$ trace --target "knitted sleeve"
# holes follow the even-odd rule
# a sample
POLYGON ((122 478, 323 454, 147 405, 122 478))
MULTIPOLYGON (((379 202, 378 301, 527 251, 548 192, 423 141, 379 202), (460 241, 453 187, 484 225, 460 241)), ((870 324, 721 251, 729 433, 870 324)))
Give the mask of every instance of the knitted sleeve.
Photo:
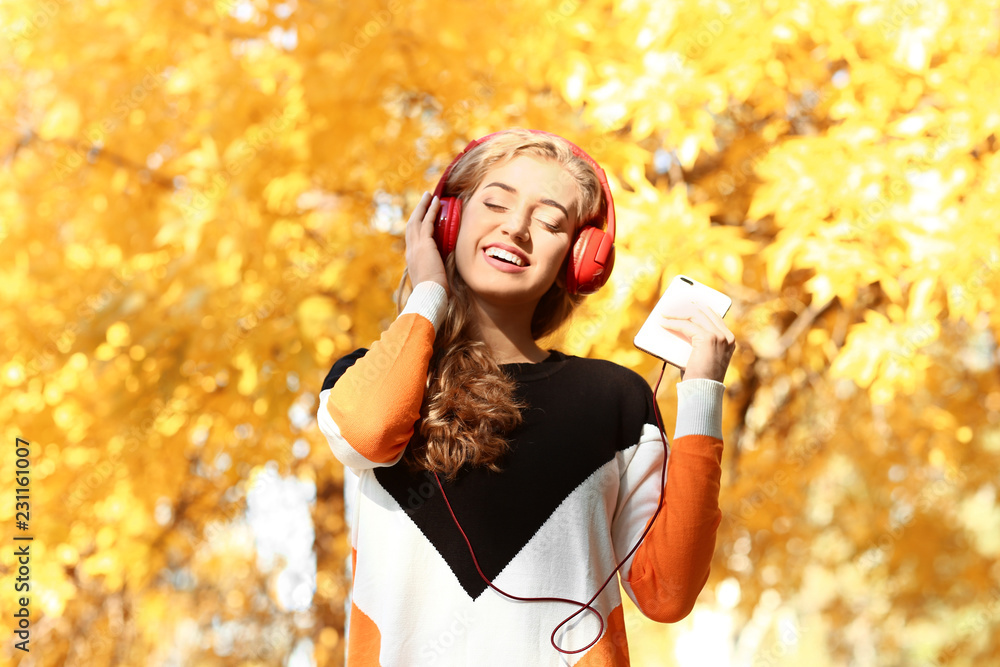
MULTIPOLYGON (((620 570, 622 587, 636 605, 647 617, 660 622, 677 622, 689 614, 708 577, 721 517, 719 502, 722 451, 721 412, 724 384, 708 379, 691 379, 677 384, 678 415, 673 442, 667 453, 667 475, 664 504, 650 531, 631 559, 620 570)), ((621 474, 618 501, 612 528, 613 541, 619 560, 636 543, 655 512, 659 498, 664 451, 659 428, 652 412, 654 399, 651 389, 648 393, 648 417, 637 446, 630 451, 621 474)))
POLYGON ((318 424, 337 459, 355 471, 396 464, 414 432, 424 394, 427 371, 433 351, 433 342, 446 312, 447 296, 443 286, 430 280, 415 285, 404 309, 392 324, 368 350, 359 349, 336 362, 324 382, 317 415, 318 424))

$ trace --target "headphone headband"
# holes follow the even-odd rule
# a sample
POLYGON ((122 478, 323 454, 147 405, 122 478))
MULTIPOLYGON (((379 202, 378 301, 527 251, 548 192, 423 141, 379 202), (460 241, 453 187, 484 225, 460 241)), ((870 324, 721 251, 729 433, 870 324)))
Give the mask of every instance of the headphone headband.
MULTIPOLYGON (((528 129, 529 132, 558 138, 566 142, 570 147, 574 155, 583 159, 594 169, 597 175, 607 202, 607 233, 613 241, 615 234, 615 215, 612 194, 604 171, 593 158, 577 145, 562 137, 553 133, 535 129, 528 129)), ((452 161, 444 171, 433 193, 440 198, 442 196, 445 183, 453 168, 462 157, 472 149, 497 135, 506 133, 510 130, 501 130, 471 141, 452 161)))

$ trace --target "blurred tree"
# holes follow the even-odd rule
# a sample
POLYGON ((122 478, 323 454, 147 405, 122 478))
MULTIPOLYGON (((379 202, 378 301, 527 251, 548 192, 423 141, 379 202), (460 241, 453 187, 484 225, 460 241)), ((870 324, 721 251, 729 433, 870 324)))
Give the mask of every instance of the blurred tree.
MULTIPOLYGON (((740 646, 771 662, 808 644, 839 664, 980 664, 1000 657, 1000 513, 996 501, 1000 406, 997 366, 1000 170, 997 148, 1000 15, 996 0, 832 2, 578 2, 428 3, 235 0, 131 3, 1 2, 0 199, 5 399, 0 405, 8 443, 19 435, 33 442, 33 567, 34 664, 276 664, 304 637, 312 640, 317 664, 337 664, 342 655, 345 539, 341 500, 342 472, 310 422, 322 378, 337 357, 376 338, 395 315, 390 297, 403 267, 402 221, 466 140, 509 126, 539 127, 565 135, 597 158, 612 177, 620 221, 615 275, 556 341, 568 353, 612 359, 656 379, 657 363, 631 347, 632 337, 671 276, 683 271, 734 296, 728 322, 741 343, 727 379, 725 517, 705 603, 732 607, 740 646), (317 589, 309 612, 290 612, 277 602, 275 575, 258 574, 241 531, 246 498, 267 461, 316 486, 317 589), (768 620, 779 606, 801 620, 791 639, 768 620), (312 449, 294 454, 291 443, 302 437, 312 449), (772 628, 771 649, 764 645, 759 624, 772 628)), ((672 630, 632 618, 634 660, 645 665, 648 638, 672 630)), ((14 570, 10 549, 0 557, 5 577, 14 570)), ((3 457, 0 476, 10 480, 14 457, 3 457)), ((4 502, 0 518, 11 526, 14 503, 4 502)))

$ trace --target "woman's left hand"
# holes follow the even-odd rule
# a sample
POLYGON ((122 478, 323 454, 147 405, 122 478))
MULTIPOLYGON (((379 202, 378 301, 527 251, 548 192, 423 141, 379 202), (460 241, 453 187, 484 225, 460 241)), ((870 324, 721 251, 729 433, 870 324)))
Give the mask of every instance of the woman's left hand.
POLYGON ((664 328, 678 334, 689 340, 693 348, 686 368, 681 371, 681 381, 686 379, 705 378, 723 382, 730 361, 735 348, 735 337, 724 323, 721 317, 710 308, 702 304, 692 301, 689 308, 671 317, 664 315, 662 319, 664 328))

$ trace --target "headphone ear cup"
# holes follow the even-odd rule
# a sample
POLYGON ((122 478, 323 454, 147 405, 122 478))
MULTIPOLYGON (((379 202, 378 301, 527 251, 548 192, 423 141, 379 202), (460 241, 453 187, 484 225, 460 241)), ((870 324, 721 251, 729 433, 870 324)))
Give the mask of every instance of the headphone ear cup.
POLYGON ((573 246, 571 258, 567 269, 566 282, 567 291, 572 294, 592 294, 605 284, 611 273, 614 262, 614 239, 604 231, 594 226, 585 226, 578 234, 573 246))
POLYGON ((439 200, 440 205, 438 216, 435 222, 434 235, 442 260, 446 259, 449 254, 455 249, 461 220, 462 207, 460 197, 444 197, 439 200))

